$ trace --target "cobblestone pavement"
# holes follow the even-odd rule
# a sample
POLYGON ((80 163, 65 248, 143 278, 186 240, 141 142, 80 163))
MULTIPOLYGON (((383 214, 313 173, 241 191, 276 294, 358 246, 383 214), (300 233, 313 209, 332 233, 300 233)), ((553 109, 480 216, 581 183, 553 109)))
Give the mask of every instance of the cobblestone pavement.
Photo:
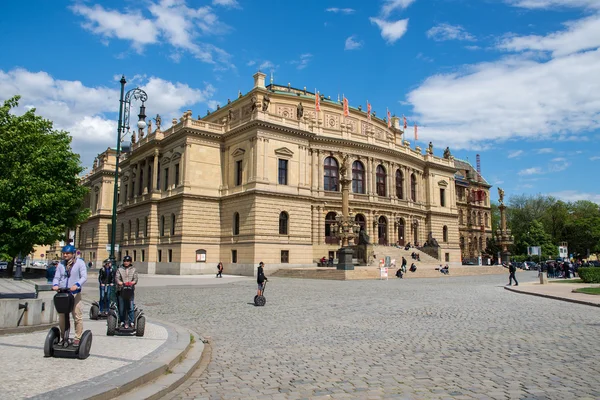
MULTIPOLYGON (((430 279, 375 281, 330 281, 272 278, 266 290, 267 304, 263 308, 251 305, 257 285, 250 279, 216 286, 181 287, 174 289, 140 288, 135 298, 149 315, 191 328, 212 340, 213 356, 207 370, 196 374, 166 398, 236 399, 600 399, 600 365, 596 357, 600 350, 600 312, 597 308, 509 292, 502 288, 508 277, 495 275, 430 279)), ((535 272, 519 274, 520 281, 535 280, 535 272)))

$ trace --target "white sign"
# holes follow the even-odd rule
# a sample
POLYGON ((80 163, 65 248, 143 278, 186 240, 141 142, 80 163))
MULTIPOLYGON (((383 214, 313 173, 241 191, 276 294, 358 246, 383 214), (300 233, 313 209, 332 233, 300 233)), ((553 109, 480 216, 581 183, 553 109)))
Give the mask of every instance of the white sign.
POLYGON ((559 251, 559 257, 565 259, 563 258, 568 258, 568 248, 565 246, 560 246, 558 247, 559 251))
POLYGON ((536 255, 541 256, 541 247, 539 246, 532 246, 527 248, 528 250, 528 255, 536 255))
MULTIPOLYGON (((110 252, 111 248, 111 244, 106 244, 106 251, 109 252, 110 252)), ((120 246, 119 244, 115 244, 115 252, 118 252, 119 250, 119 246, 120 246)))
POLYGON ((388 268, 386 267, 382 267, 384 268, 380 268, 380 279, 384 279, 384 277, 387 281, 388 277, 388 268))

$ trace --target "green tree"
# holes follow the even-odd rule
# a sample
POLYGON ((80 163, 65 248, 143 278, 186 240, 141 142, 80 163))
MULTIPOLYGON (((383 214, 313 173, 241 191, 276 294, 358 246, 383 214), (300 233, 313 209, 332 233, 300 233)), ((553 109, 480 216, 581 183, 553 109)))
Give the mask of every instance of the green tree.
POLYGON ((549 197, 551 204, 546 210, 542 219, 542 222, 546 231, 551 235, 553 243, 556 244, 564 240, 565 228, 569 221, 569 204, 562 201, 557 201, 553 198, 549 197))
POLYGON ((48 245, 59 239, 63 238, 67 228, 75 226, 87 218, 89 210, 82 209, 83 199, 88 190, 79 184, 78 176, 82 171, 79 156, 73 153, 70 146, 71 138, 67 132, 54 130, 52 122, 35 115, 35 109, 31 109, 20 116, 14 115, 9 111, 18 106, 19 95, 4 102, 0 112, 0 253, 9 256, 11 260, 19 254, 25 255, 31 252, 35 245, 48 245))
POLYGON ((542 223, 535 219, 530 225, 527 232, 519 238, 519 246, 520 246, 526 249, 517 254, 527 254, 527 247, 532 246, 541 246, 542 258, 555 258, 558 254, 558 247, 554 244, 553 244, 551 236, 545 231, 542 223))

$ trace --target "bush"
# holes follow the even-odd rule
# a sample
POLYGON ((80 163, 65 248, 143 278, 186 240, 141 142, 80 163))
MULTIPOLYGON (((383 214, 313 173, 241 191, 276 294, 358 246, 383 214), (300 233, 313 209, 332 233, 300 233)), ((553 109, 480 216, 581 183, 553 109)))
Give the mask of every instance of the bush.
POLYGON ((600 283, 600 268, 596 267, 582 267, 578 269, 578 273, 581 279, 586 283, 600 283))

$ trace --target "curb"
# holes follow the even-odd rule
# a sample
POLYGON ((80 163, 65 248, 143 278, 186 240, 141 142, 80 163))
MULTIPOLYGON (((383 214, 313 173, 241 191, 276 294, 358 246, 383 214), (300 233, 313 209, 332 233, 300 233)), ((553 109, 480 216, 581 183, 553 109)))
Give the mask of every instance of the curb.
POLYGON ((50 324, 36 325, 26 326, 10 328, 4 328, 0 329, 0 336, 18 334, 25 334, 34 332, 39 331, 48 330, 54 326, 58 326, 58 321, 50 324))
POLYGON ((541 297, 558 300, 579 304, 597 307, 600 307, 600 304, 598 304, 581 300, 567 298, 556 296, 544 294, 529 292, 523 291, 509 287, 504 286, 504 289, 512 292, 529 295, 541 297))
MULTIPOLYGON (((199 364, 200 360, 186 359, 187 355, 195 355, 198 349, 201 354, 204 346, 198 338, 193 344, 190 337, 199 338, 197 334, 185 328, 166 322, 153 319, 152 323, 164 326, 169 331, 169 337, 163 346, 168 347, 147 362, 143 362, 139 367, 120 374, 118 370, 107 372, 116 376, 101 385, 79 389, 74 385, 44 393, 33 397, 41 399, 52 398, 55 394, 63 400, 71 399, 76 400, 86 399, 97 400, 105 400, 114 399, 122 395, 127 395, 130 391, 164 376, 174 375, 173 370, 179 371, 186 365, 191 371, 187 374, 178 374, 182 378, 169 385, 165 390, 172 390, 184 380, 193 371, 193 367, 199 364)), ((153 355, 151 353, 145 357, 153 355)))

